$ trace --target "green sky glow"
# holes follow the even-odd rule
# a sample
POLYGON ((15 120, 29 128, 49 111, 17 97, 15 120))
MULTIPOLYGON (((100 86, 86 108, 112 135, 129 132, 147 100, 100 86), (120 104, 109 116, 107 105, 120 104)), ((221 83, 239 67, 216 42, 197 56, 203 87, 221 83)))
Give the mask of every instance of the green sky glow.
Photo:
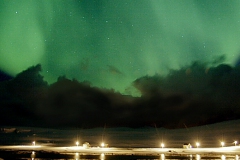
POLYGON ((229 64, 234 65, 239 56, 240 46, 240 0, 180 0, 89 0, 81 0, 77 1, 69 0, 43 0, 39 1, 35 0, 2 0, 0 4, 0 69, 12 75, 15 75, 30 66, 41 63, 43 70, 42 74, 49 83, 54 82, 61 75, 65 75, 69 78, 75 78, 81 81, 86 80, 92 82, 93 85, 101 87, 112 88, 124 93, 134 80, 144 75, 165 74, 171 69, 176 69, 195 60, 207 61, 211 62, 215 60, 218 56, 225 55, 226 59, 225 62, 229 64))

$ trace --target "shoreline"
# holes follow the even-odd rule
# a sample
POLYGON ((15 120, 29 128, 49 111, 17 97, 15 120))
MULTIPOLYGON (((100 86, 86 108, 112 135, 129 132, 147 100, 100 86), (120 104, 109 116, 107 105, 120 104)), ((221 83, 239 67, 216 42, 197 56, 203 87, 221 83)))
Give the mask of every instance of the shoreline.
POLYGON ((190 148, 186 149, 182 148, 119 148, 111 147, 107 148, 95 147, 85 148, 81 146, 67 146, 63 147, 57 146, 43 146, 45 145, 38 146, 16 145, 8 145, 4 146, 0 146, 0 150, 3 151, 32 151, 39 152, 37 151, 49 152, 54 152, 63 154, 74 153, 79 153, 89 155, 103 154, 110 155, 157 155, 161 154, 172 155, 190 155, 192 154, 209 155, 223 154, 230 155, 235 155, 240 154, 240 146, 223 147, 213 148, 190 148))
POLYGON ((157 159, 161 160, 170 159, 194 159, 198 160, 203 159, 233 159, 238 160, 240 153, 240 146, 229 147, 213 148, 192 148, 188 149, 178 148, 111 148, 113 147, 107 148, 101 148, 97 147, 87 148, 72 146, 67 147, 45 146, 25 146, 19 145, 17 146, 0 146, 0 160, 4 159, 8 159, 15 160, 13 159, 31 158, 32 160, 37 159, 44 159, 48 158, 57 159, 74 159, 78 160, 81 159, 85 159, 92 160, 90 159, 112 160, 116 160, 121 159, 128 160, 139 159, 137 160, 146 159, 157 159))

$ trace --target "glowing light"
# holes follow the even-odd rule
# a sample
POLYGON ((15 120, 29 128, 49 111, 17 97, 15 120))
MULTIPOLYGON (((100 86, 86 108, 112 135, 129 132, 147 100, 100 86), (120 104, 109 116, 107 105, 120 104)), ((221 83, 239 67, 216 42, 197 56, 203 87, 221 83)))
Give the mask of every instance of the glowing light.
POLYGON ((75 160, 79 160, 80 156, 79 157, 79 153, 75 153, 75 160))
POLYGON ((236 147, 236 144, 239 142, 235 141, 233 142, 236 147))
POLYGON ((196 142, 196 146, 197 148, 201 145, 200 144, 199 142, 196 142))
POLYGON ((103 152, 100 156, 100 159, 103 160, 105 159, 105 154, 103 152))
POLYGON ((35 146, 36 142, 34 141, 33 140, 32 145, 35 146))
POLYGON ((79 146, 79 142, 77 141, 76 140, 76 145, 79 146))
POLYGON ((237 154, 235 157, 235 160, 239 160, 239 156, 237 154))
POLYGON ((202 157, 198 154, 196 154, 196 160, 200 160, 201 158, 202 157))
POLYGON ((163 149, 165 145, 163 144, 165 143, 161 143, 161 146, 163 149))
POLYGON ((35 158, 35 153, 36 152, 32 151, 31 156, 32 160, 35 158))
POLYGON ((101 144, 101 147, 105 147, 105 143, 103 141, 101 144))
POLYGON ((222 147, 226 144, 222 141, 221 144, 222 147))
POLYGON ((163 154, 161 154, 161 160, 164 160, 165 159, 165 155, 163 154))
POLYGON ((190 160, 192 160, 193 157, 191 153, 190 156, 189 154, 190 160))
POLYGON ((226 158, 225 154, 224 156, 223 154, 221 157, 221 160, 225 160, 226 158))

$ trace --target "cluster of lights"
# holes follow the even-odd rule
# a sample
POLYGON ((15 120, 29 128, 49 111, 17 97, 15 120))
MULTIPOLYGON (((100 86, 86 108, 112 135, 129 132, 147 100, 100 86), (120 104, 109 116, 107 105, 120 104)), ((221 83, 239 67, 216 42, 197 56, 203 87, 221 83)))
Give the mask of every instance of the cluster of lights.
MULTIPOLYGON (((225 146, 225 142, 223 141, 220 142, 221 147, 224 147, 225 146)), ((196 142, 196 146, 197 148, 201 145, 200 144, 199 142, 196 142)), ((238 141, 234 141, 233 144, 236 146, 238 143, 238 141)), ((164 148, 164 143, 161 143, 161 147, 164 148)))
MULTIPOLYGON (((166 146, 164 145, 166 144, 162 143, 160 144, 161 148, 164 148, 166 146)), ((197 148, 201 145, 200 144, 199 142, 196 142, 196 146, 197 148)))
MULTIPOLYGON (((223 141, 220 142, 221 147, 224 147, 225 146, 225 142, 223 141)), ((102 142, 100 146, 103 148, 106 146, 104 142, 102 142)), ((164 148, 165 146, 165 145, 163 142, 160 144, 161 148, 164 148)), ((196 142, 196 146, 197 148, 201 145, 200 144, 199 142, 196 142)), ((34 140, 32 143, 32 146, 36 146, 36 142, 34 140)), ((77 147, 78 147, 80 143, 78 142, 80 141, 76 141, 76 143, 75 143, 77 147)), ((238 143, 238 141, 234 141, 233 144, 236 146, 238 143)))
MULTIPOLYGON (((225 142, 223 141, 220 142, 220 143, 223 148, 225 146, 225 142)), ((233 144, 236 146, 238 143, 238 141, 234 141, 233 144)))
MULTIPOLYGON (((103 152, 100 156, 100 159, 103 160, 105 159, 105 155, 103 152)), ((34 150, 31 155, 31 158, 34 159, 35 159, 36 154, 35 154, 34 150)), ((79 153, 76 153, 75 155, 75 159, 78 160, 80 157, 79 153)), ((99 145, 103 148, 105 148, 107 145, 103 142, 99 145)), ((223 141, 220 142, 221 147, 224 147, 225 146, 225 142, 223 141)), ((201 159, 200 155, 196 154, 196 160, 200 160, 201 159)), ((165 160, 165 155, 163 154, 161 154, 161 160, 165 160)), ((223 154, 221 157, 221 160, 225 160, 226 158, 225 154, 224 156, 223 154)), ((197 149, 200 145, 200 144, 198 141, 195 144, 197 149)), ((36 141, 32 141, 32 146, 35 146, 36 145, 36 141)), ((162 149, 163 147, 164 149, 165 145, 163 142, 160 145, 162 149)), ((75 143, 77 147, 78 147, 80 143, 78 142, 80 141, 76 141, 75 143)), ((234 141, 233 144, 236 146, 238 143, 238 141, 234 141)), ((237 154, 235 157, 235 160, 239 160, 239 158, 237 154)))
MULTIPOLYGON (((224 147, 225 146, 225 142, 223 141, 220 142, 221 147, 224 147)), ((196 143, 196 147, 197 149, 200 145, 200 142, 197 141, 196 143)), ((164 145, 166 144, 162 143, 160 144, 161 148, 164 148, 166 146, 164 145)), ((233 144, 236 146, 238 143, 238 141, 234 141, 233 144)))
MULTIPOLYGON (((103 148, 107 146, 104 142, 103 142, 99 145, 103 148)), ((76 141, 75 143, 77 147, 78 147, 80 143, 78 142, 80 141, 76 141)), ((161 146, 164 147, 164 144, 162 142, 161 146)), ((35 145, 35 141, 34 140, 33 145, 35 145)))
MULTIPOLYGON (((162 143, 160 144, 161 148, 164 148, 166 146, 164 145, 166 144, 162 143)), ((196 142, 196 146, 197 148, 201 145, 200 144, 199 142, 196 142)))

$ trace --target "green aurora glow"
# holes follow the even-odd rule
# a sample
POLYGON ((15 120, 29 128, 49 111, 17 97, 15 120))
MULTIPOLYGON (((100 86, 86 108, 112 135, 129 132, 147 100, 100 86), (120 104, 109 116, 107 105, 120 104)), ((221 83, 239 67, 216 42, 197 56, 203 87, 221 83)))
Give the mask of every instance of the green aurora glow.
POLYGON ((123 93, 127 93, 126 88, 128 88, 135 79, 145 75, 164 74, 168 73, 168 69, 177 69, 196 60, 209 62, 213 62, 218 57, 224 55, 226 58, 224 62, 229 64, 234 65, 239 56, 240 46, 240 0, 234 0, 126 0, 50 0, 1 0, 0 5, 0 69, 14 76, 15 75, 30 66, 40 63, 43 69, 42 75, 50 83, 55 82, 58 76, 65 75, 69 78, 75 78, 81 81, 88 80, 94 85, 100 87, 112 88, 123 93))

